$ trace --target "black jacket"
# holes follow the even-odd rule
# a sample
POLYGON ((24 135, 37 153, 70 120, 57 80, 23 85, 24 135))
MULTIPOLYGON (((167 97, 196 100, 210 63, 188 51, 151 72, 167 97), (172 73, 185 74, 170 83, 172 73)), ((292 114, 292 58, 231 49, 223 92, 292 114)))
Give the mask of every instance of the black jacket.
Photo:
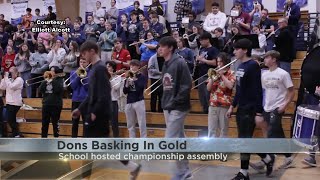
POLYGON ((54 79, 53 80, 50 84, 46 81, 42 82, 40 86, 39 85, 39 90, 42 94, 43 95, 43 99, 42 102, 43 106, 47 105, 52 106, 57 106, 62 107, 63 105, 63 79, 60 77, 58 77, 54 79))
POLYGON ((275 46, 277 46, 273 49, 277 51, 280 53, 280 61, 285 62, 292 62, 295 56, 294 40, 294 36, 292 32, 290 31, 288 27, 285 28, 281 29, 279 35, 275 37, 275 46))
POLYGON ((171 110, 188 111, 190 108, 190 96, 192 84, 192 81, 188 67, 184 59, 176 54, 174 54, 170 60, 165 62, 163 66, 162 73, 163 88, 162 105, 163 110, 171 110))

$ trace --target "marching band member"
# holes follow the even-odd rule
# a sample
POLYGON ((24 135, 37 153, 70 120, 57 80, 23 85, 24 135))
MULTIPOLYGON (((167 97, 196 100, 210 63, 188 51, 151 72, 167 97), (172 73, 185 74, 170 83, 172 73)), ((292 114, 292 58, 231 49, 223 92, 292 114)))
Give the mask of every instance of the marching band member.
MULTIPOLYGON (((232 92, 235 81, 234 73, 228 66, 227 68, 217 72, 216 76, 219 76, 217 80, 213 80, 212 77, 209 77, 209 81, 207 85, 207 89, 210 93, 209 107, 208 118, 208 137, 218 137, 218 127, 220 130, 220 134, 219 132, 220 137, 224 138, 228 137, 228 132, 229 124, 227 116, 227 112, 232 102, 232 92)), ((230 62, 227 53, 220 53, 217 57, 217 63, 219 69, 230 62)))
POLYGON ((22 99, 22 91, 24 83, 23 78, 19 77, 19 73, 17 68, 15 67, 11 67, 8 72, 5 73, 4 77, 1 81, 0 85, 0 89, 6 91, 6 112, 7 120, 12 130, 12 136, 16 138, 22 137, 21 136, 18 123, 16 121, 16 116, 20 108, 23 104, 22 99))
POLYGON ((119 133, 118 116, 119 107, 118 106, 118 102, 120 95, 120 91, 121 83, 122 79, 117 76, 116 71, 117 64, 113 61, 107 61, 106 63, 106 67, 107 69, 110 82, 111 86, 111 90, 112 106, 112 116, 111 123, 112 127, 113 137, 119 137, 119 133))
MULTIPOLYGON (((32 68, 31 71, 31 78, 33 78, 38 77, 43 75, 46 70, 47 72, 49 64, 46 59, 47 57, 47 52, 43 43, 39 43, 37 46, 37 51, 30 56, 30 60, 29 62, 32 68)), ((31 98, 40 97, 41 97, 40 94, 41 94, 40 92, 38 97, 37 94, 37 90, 40 85, 38 82, 38 84, 34 84, 31 86, 32 92, 31 98)), ((44 79, 39 78, 39 80, 43 80, 44 79)))
POLYGON ((119 38, 116 38, 114 41, 114 50, 111 58, 116 64, 117 65, 116 68, 117 71, 126 68, 124 69, 129 69, 130 65, 129 64, 131 59, 131 55, 130 55, 129 51, 124 48, 123 39, 119 38))
MULTIPOLYGON (((86 83, 84 84, 81 83, 81 78, 75 74, 77 70, 73 70, 70 74, 70 85, 72 89, 73 93, 72 94, 72 111, 79 107, 80 104, 84 101, 88 94, 88 79, 86 79, 86 83)), ((78 137, 78 133, 79 123, 80 118, 72 118, 72 137, 74 138, 78 137)), ((81 57, 79 63, 79 67, 82 68, 86 69, 87 75, 88 78, 89 76, 90 69, 85 67, 88 67, 89 63, 85 59, 81 57)), ((83 134, 85 137, 85 122, 86 121, 82 120, 83 124, 83 134)), ((82 115, 82 119, 85 119, 86 115, 84 112, 82 115)))
MULTIPOLYGON (((88 63, 93 64, 90 71, 88 97, 81 103, 79 107, 72 112, 72 118, 79 118, 81 114, 85 113, 86 115, 85 121, 86 127, 86 132, 85 137, 92 138, 103 138, 109 136, 109 121, 112 115, 111 110, 111 90, 110 83, 108 79, 105 66, 100 59, 99 54, 99 47, 95 42, 87 41, 81 46, 80 50, 82 57, 86 59, 88 63)), ((130 175, 132 180, 136 179, 142 166, 131 161, 119 161, 123 164, 130 170, 130 175)), ((90 175, 92 170, 90 169, 88 173, 90 175)))
POLYGON ((47 138, 50 121, 51 121, 53 128, 54 137, 59 137, 59 124, 60 116, 63 104, 63 78, 58 76, 56 78, 56 73, 60 72, 59 67, 55 66, 54 66, 49 69, 51 70, 44 73, 44 77, 45 81, 43 81, 39 87, 39 92, 42 93, 43 98, 42 103, 42 120, 41 137, 43 138, 47 138))
MULTIPOLYGON (((234 107, 238 106, 236 115, 236 119, 238 131, 238 138, 252 138, 255 127, 255 120, 262 119, 262 113, 263 109, 262 104, 262 96, 261 75, 260 68, 258 64, 250 58, 251 54, 252 44, 250 40, 246 39, 239 39, 234 45, 234 53, 236 58, 242 62, 238 67, 236 74, 237 83, 236 84, 236 94, 232 103, 227 112, 227 116, 230 118, 234 107)), ((248 170, 249 166, 250 154, 242 153, 240 155, 241 163, 241 167, 240 171, 232 180, 249 180, 248 170)), ((272 173, 273 169, 274 159, 275 159, 274 155, 258 154, 263 160, 266 164, 267 168, 266 175, 268 176, 272 173)))
MULTIPOLYGON (((151 84, 155 84, 151 87, 151 91, 153 91, 156 87, 161 86, 161 81, 158 80, 161 78, 161 72, 163 67, 164 61, 163 57, 160 57, 159 54, 159 48, 157 45, 157 53, 151 57, 148 63, 148 75, 151 81, 151 84)), ((158 112, 163 112, 161 105, 161 101, 162 95, 163 94, 162 87, 160 87, 152 93, 151 96, 150 102, 151 112, 158 112), (157 110, 157 99, 158 101, 158 111, 157 110)))
POLYGON ((108 22, 105 23, 106 31, 101 34, 99 38, 98 43, 101 47, 101 59, 104 64, 108 61, 112 60, 111 59, 112 54, 112 50, 114 46, 114 41, 117 37, 117 33, 112 30, 112 25, 108 22))
MULTIPOLYGON (((217 65, 216 60, 217 56, 219 52, 217 48, 213 47, 210 42, 211 37, 212 37, 210 33, 206 32, 205 31, 200 37, 201 48, 199 54, 196 58, 196 60, 198 64, 198 77, 200 77, 206 74, 207 74, 208 70, 210 67, 214 67, 217 65)), ((206 81, 207 81, 208 77, 204 76, 198 80, 198 84, 202 83, 198 88, 199 95, 199 99, 201 103, 203 109, 203 113, 207 114, 208 112, 208 103, 210 98, 209 96, 209 92, 207 91, 206 84, 201 82, 206 81)))
MULTIPOLYGON (((162 99, 162 107, 164 111, 165 120, 166 124, 165 138, 185 138, 184 127, 184 121, 190 109, 190 97, 192 82, 191 76, 187 66, 184 60, 178 55, 174 52, 177 48, 177 43, 175 39, 169 36, 161 39, 159 43, 159 55, 164 58, 165 62, 162 71, 163 94, 162 99)), ((177 172, 174 173, 172 180, 183 180, 192 178, 192 174, 190 170, 188 160, 183 160, 181 161, 176 161, 177 168, 177 172)))
POLYGON ((183 38, 179 38, 177 41, 177 46, 178 48, 177 53, 181 56, 183 57, 187 64, 189 68, 190 74, 191 74, 195 73, 193 71, 195 63, 195 57, 192 50, 190 48, 186 48, 184 39, 183 38))
POLYGON ((143 92, 144 94, 144 88, 146 84, 146 77, 142 74, 138 72, 138 71, 140 67, 140 62, 137 60, 132 60, 130 63, 130 71, 134 74, 133 77, 129 77, 129 75, 126 75, 127 77, 125 81, 123 91, 127 96, 127 104, 125 108, 125 112, 127 121, 127 125, 129 133, 129 137, 131 138, 135 138, 136 136, 136 132, 135 128, 136 122, 138 122, 140 131, 140 137, 145 138, 147 137, 146 120, 146 113, 144 97, 143 92))
MULTIPOLYGON (((289 73, 282 69, 278 67, 278 61, 280 57, 280 53, 273 50, 266 53, 264 61, 266 66, 270 69, 263 73, 261 78, 262 86, 265 90, 265 100, 264 111, 263 115, 264 119, 268 124, 268 138, 285 138, 284 132, 282 126, 282 117, 289 104, 291 103, 294 97, 294 87, 289 73)), ((293 158, 291 153, 285 153, 284 156, 286 157, 283 164, 280 167, 280 169, 286 169, 293 166, 293 158)), ((250 164, 251 167, 259 171, 264 169, 265 164, 263 160, 259 162, 254 164, 250 164)))

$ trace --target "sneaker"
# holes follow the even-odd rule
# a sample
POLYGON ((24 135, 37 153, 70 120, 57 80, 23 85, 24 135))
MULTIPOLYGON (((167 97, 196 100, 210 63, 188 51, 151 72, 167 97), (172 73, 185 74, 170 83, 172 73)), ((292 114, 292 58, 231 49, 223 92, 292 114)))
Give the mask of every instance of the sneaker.
POLYGON ((233 180, 250 180, 249 177, 250 176, 245 176, 240 172, 236 175, 237 176, 232 179, 233 180))
POLYGON ((266 165, 266 170, 267 168, 266 172, 266 176, 270 176, 272 174, 274 165, 275 163, 275 156, 273 155, 269 155, 271 159, 271 161, 267 163, 265 163, 266 165))
POLYGON ((134 171, 130 172, 130 180, 136 180, 136 179, 138 176, 140 172, 141 168, 141 164, 138 164, 138 166, 134 171))
POLYGON ((314 158, 310 156, 308 157, 303 160, 302 161, 303 164, 313 167, 316 167, 317 166, 315 158, 314 158))
POLYGON ((249 163, 250 167, 257 171, 257 172, 261 173, 265 173, 266 172, 264 168, 265 166, 265 164, 263 164, 259 163, 264 161, 259 161, 261 162, 253 163, 249 163))
POLYGON ((293 158, 291 157, 289 158, 285 158, 284 162, 280 167, 279 165, 279 169, 287 169, 293 167, 294 167, 293 158))

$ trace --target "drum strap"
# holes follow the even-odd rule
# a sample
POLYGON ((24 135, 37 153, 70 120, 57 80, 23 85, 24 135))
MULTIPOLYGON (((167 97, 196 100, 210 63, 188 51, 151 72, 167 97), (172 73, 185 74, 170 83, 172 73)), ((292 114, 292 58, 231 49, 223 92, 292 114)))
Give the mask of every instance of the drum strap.
POLYGON ((320 97, 310 93, 306 90, 305 91, 303 100, 303 104, 312 105, 320 105, 320 97))

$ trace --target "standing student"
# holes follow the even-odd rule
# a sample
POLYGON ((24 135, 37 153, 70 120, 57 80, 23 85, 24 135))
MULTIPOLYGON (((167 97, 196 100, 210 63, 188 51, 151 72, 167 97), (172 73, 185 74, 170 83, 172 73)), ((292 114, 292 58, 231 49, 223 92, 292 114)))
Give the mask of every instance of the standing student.
POLYGON ((102 17, 105 17, 106 12, 104 8, 102 8, 101 3, 102 2, 98 1, 96 3, 96 8, 93 12, 94 21, 97 25, 99 23, 99 19, 102 17))
POLYGON ((111 123, 112 127, 113 137, 119 137, 119 132, 118 117, 118 113, 119 109, 118 102, 120 97, 120 93, 121 83, 122 79, 116 74, 116 70, 117 64, 113 61, 107 61, 106 63, 106 67, 107 69, 110 82, 111 86, 111 90, 112 106, 112 116, 111 123))
MULTIPOLYGON (((19 73, 20 73, 21 78, 25 81, 31 78, 31 67, 29 62, 30 58, 30 52, 26 43, 24 43, 19 49, 19 53, 17 54, 15 58, 14 63, 17 68, 19 73)), ((24 85, 24 89, 26 93, 26 97, 30 99, 32 95, 32 91, 30 86, 28 86, 24 85)))
MULTIPOLYGON (((190 109, 190 97, 192 82, 190 74, 188 67, 183 59, 178 55, 174 52, 177 48, 177 43, 174 38, 169 36, 161 39, 159 43, 159 55, 164 58, 165 62, 162 71, 163 94, 162 99, 162 107, 164 111, 165 120, 166 124, 166 138, 185 138, 184 129, 184 121, 190 109)), ((177 168, 177 172, 174 173, 172 180, 183 180, 187 179, 192 178, 192 174, 190 171, 189 164, 188 160, 183 160, 181 161, 176 161, 177 168)))
MULTIPOLYGON (((82 84, 81 82, 81 78, 75 74, 77 70, 73 70, 70 74, 70 85, 72 89, 72 110, 74 110, 79 107, 80 104, 84 101, 88 94, 88 87, 89 82, 90 81, 86 80, 86 84, 82 84)), ((76 138, 78 135, 79 124, 80 118, 72 118, 72 137, 76 138)), ((91 69, 87 68, 89 64, 84 58, 80 58, 79 64, 79 68, 83 68, 86 69, 87 75, 88 77, 91 69)), ((85 121, 81 121, 83 122, 83 136, 85 133, 85 121)), ((82 115, 82 119, 85 119, 86 115, 84 112, 82 115)))
MULTIPOLYGON (((235 83, 235 79, 233 71, 228 67, 224 69, 219 71, 217 75, 221 76, 217 80, 213 80, 212 77, 209 77, 209 81, 207 85, 207 89, 210 93, 209 107, 208 120, 208 135, 209 137, 220 137, 224 138, 228 137, 228 132, 229 124, 227 116, 227 112, 232 102, 232 91, 235 83), (220 130, 219 136, 218 135, 218 127, 220 130)), ((220 53, 217 58, 217 63, 219 69, 224 66, 230 62, 228 58, 226 53, 220 53)))
POLYGON ((101 59, 103 63, 107 63, 106 62, 111 60, 112 52, 112 51, 114 47, 114 41, 117 37, 116 31, 115 33, 112 29, 111 23, 107 22, 105 24, 106 31, 101 34, 99 38, 98 43, 101 47, 101 59))
MULTIPOLYGON (((91 64, 91 71, 89 77, 89 86, 88 95, 86 99, 81 103, 79 107, 72 112, 72 118, 79 118, 81 114, 86 114, 85 122, 86 130, 85 137, 94 138, 104 138, 109 137, 109 121, 111 118, 111 90, 110 83, 108 79, 105 66, 100 59, 99 54, 99 48, 97 44, 93 41, 87 41, 80 47, 80 51, 82 55, 91 64)), ((141 165, 135 163, 131 161, 121 161, 121 163, 125 165, 131 171, 130 174, 132 180, 136 179, 140 171, 141 165)), ((91 174, 91 169, 88 173, 91 174)))
POLYGON ((15 66, 14 64, 14 60, 16 55, 14 51, 12 46, 7 46, 6 50, 7 50, 6 54, 2 57, 1 68, 2 68, 4 72, 8 72, 11 67, 15 66))
POLYGON ((39 92, 42 93, 43 98, 42 103, 42 123, 41 134, 42 138, 47 138, 50 121, 51 121, 53 128, 53 135, 55 138, 59 137, 59 126, 60 114, 62 109, 63 103, 63 78, 61 77, 55 77, 58 72, 60 71, 58 67, 54 66, 50 68, 50 71, 45 72, 44 76, 45 80, 46 81, 43 81, 39 87, 39 92), (50 78, 49 72, 53 76, 50 78))
MULTIPOLYGON (((164 62, 164 61, 163 57, 160 57, 159 54, 159 49, 157 45, 157 54, 153 55, 150 59, 148 63, 148 76, 150 79, 153 86, 151 87, 151 91, 152 91, 156 88, 162 84, 160 79, 161 79, 162 70, 164 62)), ((163 94, 162 87, 160 87, 152 93, 150 102, 151 112, 159 112, 163 112, 163 110, 161 106, 161 102, 162 94, 163 94), (158 102, 158 111, 157 110, 157 100, 158 102)))
MULTIPOLYGON (((260 67, 255 61, 251 59, 251 55, 252 45, 251 41, 247 39, 239 39, 234 45, 234 53, 236 58, 242 62, 238 67, 236 74, 236 94, 232 103, 226 115, 230 118, 233 110, 237 105, 236 120, 239 138, 252 138, 255 127, 255 120, 262 118, 263 107, 262 106, 262 97, 261 74, 260 67)), ((249 166, 250 154, 246 153, 240 154, 241 162, 241 167, 240 172, 232 180, 249 180, 248 170, 249 166)), ((267 168, 266 175, 268 176, 272 173, 273 169, 274 159, 275 159, 274 155, 258 154, 263 160, 266 164, 267 168)))
POLYGON ((111 25, 112 26, 112 30, 114 30, 115 32, 116 28, 117 22, 119 15, 119 11, 116 7, 116 0, 111 0, 111 5, 110 9, 106 12, 106 18, 111 25))
POLYGON ((147 137, 146 120, 146 113, 144 97, 143 92, 144 94, 144 90, 146 83, 146 77, 142 74, 138 72, 138 71, 140 67, 141 66, 139 61, 137 60, 132 60, 130 63, 130 71, 134 74, 132 78, 127 75, 124 85, 123 92, 128 95, 127 96, 127 104, 125 108, 125 112, 127 121, 127 125, 129 133, 129 137, 131 138, 135 138, 136 136, 135 126, 138 121, 140 132, 140 137, 145 138, 147 137))
POLYGON ((191 74, 195 73, 193 71, 195 63, 195 59, 193 51, 189 48, 188 49, 185 45, 185 42, 183 38, 179 38, 178 40, 177 38, 177 43, 178 49, 177 53, 181 56, 183 57, 187 64, 190 72, 190 74, 191 74))
MULTIPOLYGON (((265 101, 263 117, 268 124, 268 138, 285 138, 284 131, 282 127, 282 117, 289 104, 291 103, 294 97, 294 87, 289 73, 282 69, 278 67, 278 61, 280 58, 280 53, 273 50, 266 53, 264 61, 266 66, 270 69, 263 73, 261 78, 262 86, 265 90, 265 101)), ((279 167, 286 169, 293 166, 293 158, 291 153, 285 153, 284 156, 286 157, 283 164, 279 167)), ((263 160, 254 164, 250 164, 251 167, 257 170, 263 170, 265 166, 263 160)))
POLYGON ((6 112, 7 120, 12 130, 12 136, 16 138, 17 138, 21 137, 18 124, 16 121, 16 116, 20 108, 23 104, 22 99, 22 95, 21 97, 24 82, 22 78, 19 75, 18 69, 15 67, 11 67, 8 72, 6 72, 4 77, 1 81, 0 85, 0 89, 6 91, 6 112))

